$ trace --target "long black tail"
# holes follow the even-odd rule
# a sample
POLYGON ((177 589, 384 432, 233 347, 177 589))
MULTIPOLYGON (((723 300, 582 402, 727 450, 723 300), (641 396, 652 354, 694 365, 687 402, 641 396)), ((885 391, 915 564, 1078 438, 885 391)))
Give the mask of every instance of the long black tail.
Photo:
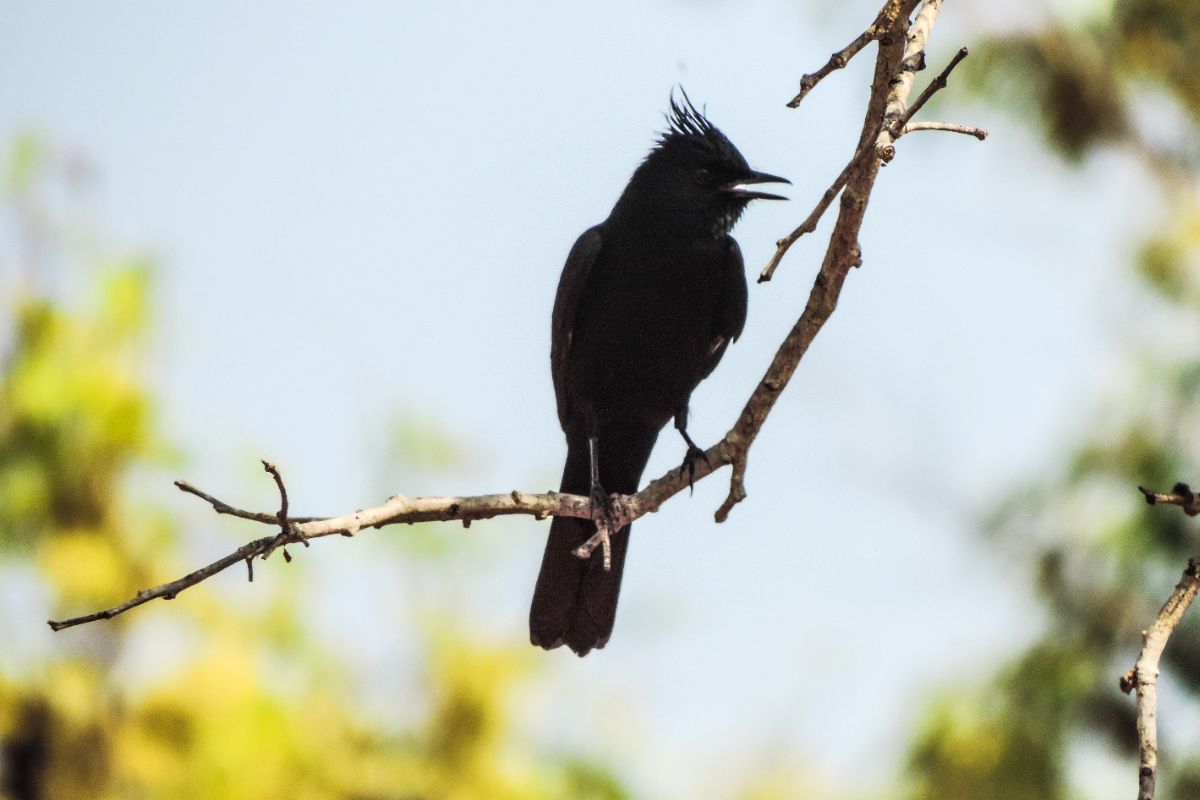
MULTIPOLYGON (((579 656, 586 655, 591 649, 604 647, 612 632, 631 526, 625 526, 611 538, 611 570, 605 572, 599 547, 587 561, 576 557, 572 552, 595 532, 593 522, 571 517, 554 517, 547 541, 530 611, 530 638, 534 645, 549 649, 565 644, 579 656)), ((599 443, 600 478, 606 492, 628 494, 635 492, 657 435, 657 431, 623 432, 601 436, 599 443)), ((559 491, 588 496, 590 489, 590 465, 587 441, 574 441, 570 444, 559 491)))

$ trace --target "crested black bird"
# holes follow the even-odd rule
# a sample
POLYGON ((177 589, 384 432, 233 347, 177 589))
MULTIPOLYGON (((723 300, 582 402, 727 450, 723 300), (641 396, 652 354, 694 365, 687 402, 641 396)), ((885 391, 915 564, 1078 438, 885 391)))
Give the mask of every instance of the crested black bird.
MULTIPOLYGON (((712 372, 728 347, 741 333, 747 315, 747 289, 742 254, 730 231, 751 199, 787 199, 744 186, 788 180, 753 170, 738 150, 683 93, 681 103, 672 94, 667 129, 635 172, 606 220, 584 232, 574 244, 562 272, 552 314, 551 366, 559 419, 569 446, 560 491, 591 496, 594 515, 605 513, 610 493, 635 493, 659 431, 672 419, 687 445, 684 465, 702 455, 686 432, 689 397, 698 384, 712 372)), ((606 644, 612 631, 631 526, 626 526, 611 537, 611 569, 605 570, 599 549, 585 561, 572 553, 597 530, 591 521, 568 517, 553 518, 529 614, 531 643, 549 650, 565 643, 580 656, 606 644)))

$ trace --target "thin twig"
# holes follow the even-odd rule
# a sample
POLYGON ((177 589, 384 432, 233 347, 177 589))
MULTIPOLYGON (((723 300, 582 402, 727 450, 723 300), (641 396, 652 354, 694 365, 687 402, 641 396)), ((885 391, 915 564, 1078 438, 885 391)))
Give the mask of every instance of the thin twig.
POLYGON ((826 190, 810 214, 799 226, 786 236, 776 242, 776 250, 758 277, 757 282, 762 283, 770 281, 783 257, 793 244, 803 236, 814 232, 819 222, 833 201, 844 187, 850 175, 860 166, 860 162, 872 153, 869 148, 860 148, 845 166, 834 181, 826 190))
MULTIPOLYGON (((261 462, 265 470, 273 477, 280 495, 280 507, 276 517, 280 527, 280 536, 284 538, 292 538, 294 534, 306 547, 310 546, 307 538, 292 525, 288 515, 288 494, 281 474, 274 464, 264 459, 261 462)), ((290 562, 290 556, 285 547, 282 551, 285 559, 290 562)))
POLYGON ((988 133, 985 129, 952 123, 930 121, 924 122, 908 122, 902 130, 902 135, 917 131, 941 131, 957 133, 972 136, 981 141, 987 139, 988 133))
POLYGON ((1188 484, 1180 482, 1175 484, 1170 493, 1158 493, 1141 486, 1137 487, 1143 495, 1149 505, 1164 504, 1180 506, 1185 513, 1190 516, 1195 516, 1200 513, 1200 495, 1193 493, 1188 484))
POLYGON ((282 535, 287 535, 289 532, 288 507, 288 497, 285 485, 281 475, 279 471, 274 464, 264 459, 261 462, 265 470, 273 477, 280 495, 280 508, 277 514, 277 519, 280 525, 282 535))
POLYGON ((802 75, 799 91, 786 105, 791 108, 797 108, 808 93, 823 79, 833 72, 846 67, 850 60, 870 43, 878 38, 879 31, 875 23, 842 49, 832 54, 827 62, 815 72, 802 75))
POLYGON ((1143 634, 1143 646, 1135 666, 1120 679, 1120 688, 1127 694, 1136 689, 1137 707, 1137 731, 1139 743, 1139 785, 1138 800, 1153 800, 1156 788, 1157 758, 1158 751, 1156 709, 1157 693, 1156 689, 1160 660, 1168 640, 1200 590, 1200 569, 1195 559, 1190 559, 1181 579, 1151 625, 1143 634))
POLYGON ((892 128, 893 138, 899 138, 907 124, 912 118, 928 101, 934 94, 948 85, 948 77, 957 65, 970 54, 966 47, 961 47, 949 63, 937 77, 930 82, 914 102, 909 106, 899 123, 892 128))
POLYGON ((830 74, 847 66, 849 62, 871 42, 884 38, 891 33, 897 20, 908 17, 918 3, 901 0, 888 0, 881 8, 872 24, 845 47, 831 55, 828 61, 814 73, 809 73, 802 76, 799 91, 787 104, 790 108, 797 108, 809 92, 822 80, 830 74))
MULTIPOLYGON (((212 496, 198 489, 186 481, 174 481, 175 486, 182 491, 196 496, 210 504, 218 514, 227 515, 262 523, 270 524, 278 521, 278 513, 269 513, 251 512, 235 508, 212 496)), ((295 523, 304 523, 324 519, 323 517, 292 517, 291 521, 295 523)))
POLYGON ((158 599, 170 600, 175 598, 180 592, 203 581, 210 577, 243 560, 248 563, 257 556, 268 554, 273 550, 278 536, 269 536, 252 541, 221 559, 171 582, 138 592, 133 598, 116 606, 90 614, 61 621, 47 621, 50 628, 55 631, 81 624, 103 619, 109 619, 151 600, 158 599))

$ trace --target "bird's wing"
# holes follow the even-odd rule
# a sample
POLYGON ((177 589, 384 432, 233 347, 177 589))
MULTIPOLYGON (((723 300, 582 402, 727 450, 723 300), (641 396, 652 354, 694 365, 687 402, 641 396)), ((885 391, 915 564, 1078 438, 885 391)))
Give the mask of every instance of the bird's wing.
POLYGON ((741 334, 747 317, 748 291, 745 275, 744 260, 736 240, 729 238, 724 267, 725 282, 714 317, 713 336, 707 360, 702 373, 701 381, 716 368, 730 342, 735 341, 741 334))
POLYGON ((601 224, 587 230, 577 239, 568 256, 560 278, 552 314, 551 366, 560 422, 565 428, 568 403, 566 388, 566 366, 573 335, 577 310, 594 263, 601 246, 601 224))

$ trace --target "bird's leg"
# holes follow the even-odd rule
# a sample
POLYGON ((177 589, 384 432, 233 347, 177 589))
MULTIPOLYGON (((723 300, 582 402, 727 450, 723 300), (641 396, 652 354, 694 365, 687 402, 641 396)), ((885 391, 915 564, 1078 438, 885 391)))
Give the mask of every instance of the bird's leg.
POLYGON ((611 536, 615 531, 615 515, 612 500, 600 481, 598 438, 595 434, 588 437, 590 469, 590 497, 592 516, 596 526, 596 534, 576 550, 576 555, 582 558, 589 558, 597 543, 602 547, 603 567, 605 571, 611 570, 611 536))
POLYGON ((688 474, 689 494, 694 491, 694 481, 695 467, 697 460, 702 459, 711 467, 711 463, 703 450, 696 445, 686 430, 688 409, 686 405, 676 412, 674 423, 675 427, 679 432, 687 445, 687 449, 680 469, 686 469, 688 474))
POLYGON ((592 505, 593 520, 603 517, 613 517, 613 508, 611 498, 602 485, 600 479, 598 444, 598 437, 594 435, 588 437, 590 471, 590 498, 592 505))

